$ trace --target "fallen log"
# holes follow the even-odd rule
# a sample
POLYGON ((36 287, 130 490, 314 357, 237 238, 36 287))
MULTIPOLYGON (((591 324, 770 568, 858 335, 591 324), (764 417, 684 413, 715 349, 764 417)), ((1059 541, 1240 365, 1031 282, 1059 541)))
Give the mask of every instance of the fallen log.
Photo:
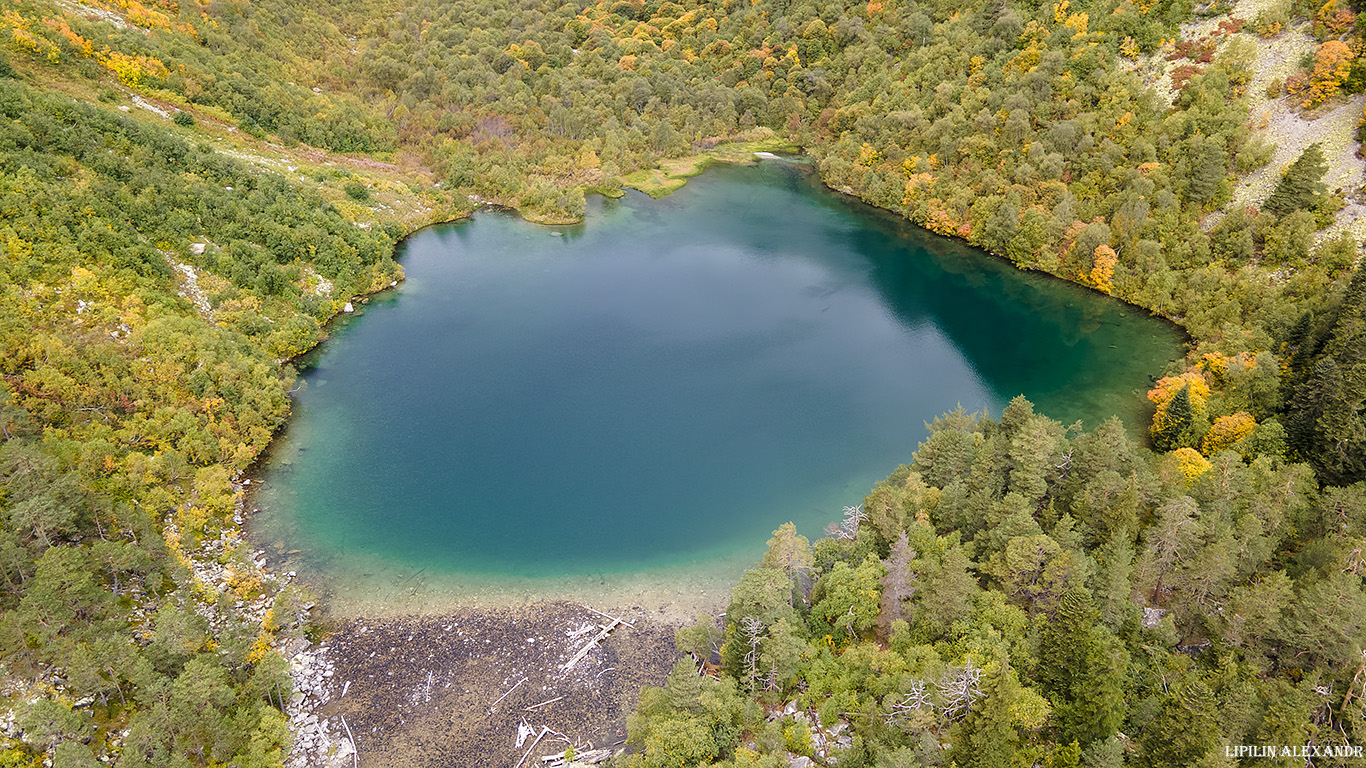
POLYGON ((529 706, 524 708, 524 711, 533 711, 539 708, 566 698, 563 696, 559 696, 543 702, 529 706))
POLYGON ((566 760, 566 752, 541 758, 545 768, 563 768, 567 766, 596 765, 613 756, 613 749, 609 748, 590 750, 575 754, 572 760, 566 760))
POLYGON ((341 715, 340 720, 347 734, 348 739, 351 743, 353 755, 353 768, 358 768, 358 746, 350 729, 345 720, 344 715, 341 715))
POLYGON ((573 657, 560 668, 564 671, 569 671, 601 642, 605 639, 616 626, 626 622, 616 617, 609 625, 604 626, 602 630, 592 639, 573 657))
POLYGON ((585 605, 579 604, 582 608, 603 617, 615 620, 634 628, 634 624, 597 610, 585 605))
POLYGON ((535 748, 536 746, 551 730, 547 727, 543 727, 541 732, 532 743, 526 752, 513 768, 520 768, 523 763, 535 748))
POLYGON ((505 698, 518 688, 522 684, 530 678, 525 677, 520 680, 510 689, 497 699, 491 706, 489 712, 493 713, 496 709, 497 704, 501 702, 505 698))

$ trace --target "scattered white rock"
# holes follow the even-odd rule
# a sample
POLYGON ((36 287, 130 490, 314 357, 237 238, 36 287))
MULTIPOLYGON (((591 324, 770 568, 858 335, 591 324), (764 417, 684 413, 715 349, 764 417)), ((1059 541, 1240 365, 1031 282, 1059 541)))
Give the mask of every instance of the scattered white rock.
POLYGON ((352 313, 355 311, 352 302, 347 302, 344 306, 342 311, 345 313, 352 313))
POLYGON ((1168 611, 1164 609, 1149 607, 1144 607, 1142 625, 1145 628, 1154 628, 1160 623, 1163 617, 1168 611))
POLYGON ((137 95, 134 95, 132 98, 135 105, 143 109, 158 115, 158 116, 169 119, 171 116, 169 112, 161 108, 137 95))
POLYGON ((58 0, 57 4, 68 11, 92 21, 105 21, 119 29, 128 29, 133 26, 122 16, 113 12, 89 6, 82 3, 69 0, 58 0))
POLYGON ((175 261, 168 253, 162 252, 163 256, 169 264, 183 276, 181 295, 191 300, 204 318, 212 319, 212 308, 206 295, 199 286, 197 273, 192 266, 175 261))
POLYGON ((312 290, 315 295, 326 297, 331 295, 334 286, 332 282, 319 274, 311 266, 306 268, 307 282, 312 282, 312 290))

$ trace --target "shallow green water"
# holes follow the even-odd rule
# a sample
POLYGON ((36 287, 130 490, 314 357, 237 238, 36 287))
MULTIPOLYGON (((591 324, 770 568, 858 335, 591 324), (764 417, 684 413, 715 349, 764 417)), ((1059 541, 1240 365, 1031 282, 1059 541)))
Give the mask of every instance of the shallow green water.
POLYGON ((618 201, 594 200, 585 226, 548 229, 497 213, 416 233, 401 249, 408 280, 341 327, 316 355, 290 427, 270 453, 253 527, 259 538, 312 554, 316 562, 386 562, 408 571, 529 576, 631 571, 730 558, 761 546, 771 530, 788 519, 813 535, 911 454, 925 434, 924 422, 958 404, 997 413, 1018 392, 1056 419, 1094 424, 1113 413, 1134 414, 1148 380, 1181 350, 1176 330, 1114 301, 1008 265, 823 190, 805 165, 773 160, 753 168, 719 167, 661 202, 633 193, 618 201))

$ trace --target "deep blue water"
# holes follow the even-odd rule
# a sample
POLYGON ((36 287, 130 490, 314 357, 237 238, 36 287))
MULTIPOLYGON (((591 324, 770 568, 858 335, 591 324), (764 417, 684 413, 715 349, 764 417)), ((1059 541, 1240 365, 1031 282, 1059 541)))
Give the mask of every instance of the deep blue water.
POLYGON ((1019 392, 1056 419, 1094 425, 1111 414, 1135 414, 1150 377, 1181 352, 1176 330, 1113 300, 1011 266, 822 189, 807 167, 775 160, 757 166, 716 168, 660 202, 632 192, 620 200, 594 200, 584 225, 548 229, 496 212, 420 231, 401 247, 408 280, 341 325, 313 359, 290 427, 270 453, 256 526, 260 536, 337 561, 352 553, 449 573, 543 575, 632 570, 717 557, 761 546, 772 528, 790 519, 811 536, 910 455, 925 435, 924 422, 959 404, 996 413, 1019 392))

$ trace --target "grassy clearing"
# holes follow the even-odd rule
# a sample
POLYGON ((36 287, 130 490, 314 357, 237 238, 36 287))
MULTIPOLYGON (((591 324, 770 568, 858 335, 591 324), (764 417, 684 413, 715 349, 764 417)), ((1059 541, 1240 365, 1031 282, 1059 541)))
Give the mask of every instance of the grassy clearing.
POLYGON ((752 132, 756 137, 748 140, 725 143, 698 154, 661 160, 659 168, 638 171, 622 178, 622 186, 636 189, 654 198, 661 198, 684 186, 688 179, 698 175, 715 163, 750 164, 756 161, 755 152, 790 153, 801 149, 788 141, 772 135, 770 130, 752 132))
POLYGON ((654 198, 661 198, 686 185, 686 177, 671 177, 665 171, 658 169, 647 169, 630 174, 622 178, 622 186, 636 189, 654 198))

